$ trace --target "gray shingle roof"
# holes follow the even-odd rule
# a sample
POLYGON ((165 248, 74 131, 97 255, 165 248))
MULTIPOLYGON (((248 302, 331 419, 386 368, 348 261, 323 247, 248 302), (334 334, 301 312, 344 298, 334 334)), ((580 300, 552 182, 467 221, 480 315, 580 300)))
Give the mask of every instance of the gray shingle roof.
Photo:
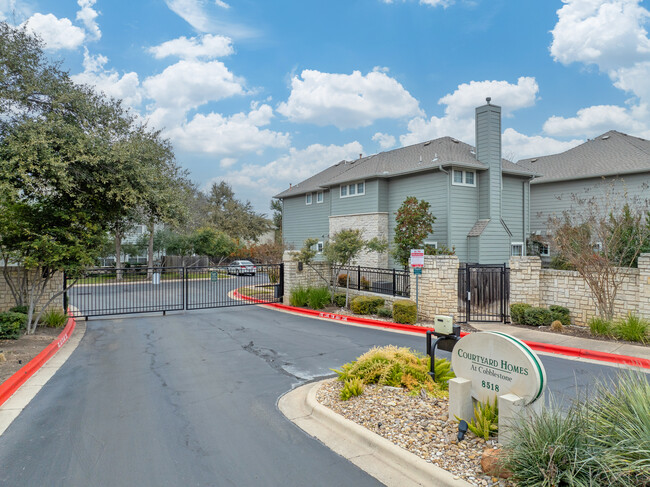
MULTIPOLYGON (((487 166, 476 159, 473 147, 450 137, 444 137, 361 158, 354 161, 343 161, 280 193, 274 197, 279 198, 294 196, 351 181, 373 178, 385 178, 417 172, 438 169, 442 166, 456 166, 479 170, 486 170, 487 166)), ((502 172, 524 176, 536 175, 525 168, 504 159, 502 163, 502 172)))
POLYGON ((595 177, 610 176, 642 172, 650 172, 650 141, 612 130, 569 150, 558 154, 525 159, 518 161, 517 165, 525 169, 534 171, 544 176, 534 180, 530 184, 541 184, 550 182, 595 177))

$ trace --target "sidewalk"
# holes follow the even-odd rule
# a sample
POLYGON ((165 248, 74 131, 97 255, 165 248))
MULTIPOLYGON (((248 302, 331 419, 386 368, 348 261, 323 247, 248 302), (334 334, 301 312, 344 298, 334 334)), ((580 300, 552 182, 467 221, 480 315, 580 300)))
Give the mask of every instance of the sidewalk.
POLYGON ((650 360, 650 347, 635 345, 614 341, 599 340, 572 336, 559 333, 544 332, 501 323, 473 322, 469 324, 476 329, 482 331, 499 331, 513 336, 521 340, 530 341, 548 344, 620 355, 650 360))

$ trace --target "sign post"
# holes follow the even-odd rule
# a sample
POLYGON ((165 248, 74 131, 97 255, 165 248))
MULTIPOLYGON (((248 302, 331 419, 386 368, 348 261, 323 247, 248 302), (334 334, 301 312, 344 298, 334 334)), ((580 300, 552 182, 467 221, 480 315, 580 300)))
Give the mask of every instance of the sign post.
POLYGON ((424 264, 424 249, 411 249, 410 256, 410 264, 413 269, 414 274, 416 278, 416 323, 418 319, 419 307, 419 277, 422 273, 422 269, 424 264))

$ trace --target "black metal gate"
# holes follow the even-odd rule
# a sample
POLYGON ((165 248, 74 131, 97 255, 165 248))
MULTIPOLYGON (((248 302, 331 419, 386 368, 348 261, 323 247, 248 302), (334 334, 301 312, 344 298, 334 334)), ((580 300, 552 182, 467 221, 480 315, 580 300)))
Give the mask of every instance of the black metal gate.
POLYGON ((458 321, 466 323, 471 321, 496 322, 509 322, 509 307, 510 269, 504 265, 461 264, 458 275, 458 321))
MULTIPOLYGON (((86 269, 64 296, 64 306, 72 312, 74 317, 83 317, 143 313, 189 310, 281 302, 283 294, 283 264, 264 264, 249 268, 229 266, 203 267, 171 267, 157 268, 135 267, 119 269, 111 268, 86 269)), ((73 280, 64 275, 64 288, 73 280)))

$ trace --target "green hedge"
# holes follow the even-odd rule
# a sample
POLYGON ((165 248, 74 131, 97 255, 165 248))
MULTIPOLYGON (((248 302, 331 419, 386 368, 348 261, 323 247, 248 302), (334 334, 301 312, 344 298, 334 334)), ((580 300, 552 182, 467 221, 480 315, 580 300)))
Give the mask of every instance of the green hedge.
POLYGON ((0 339, 17 339, 26 325, 27 318, 26 314, 8 311, 0 313, 0 339))
POLYGON ((357 296, 351 301, 350 306, 351 310, 356 314, 366 315, 371 314, 375 314, 378 308, 384 306, 385 302, 384 298, 365 296, 357 296))
POLYGON ((339 307, 344 307, 346 302, 346 294, 344 293, 335 293, 334 298, 334 304, 339 307))
POLYGON ((550 310, 546 308, 537 307, 533 307, 526 310, 524 314, 524 324, 534 326, 549 326, 554 320, 553 314, 550 310))
POLYGON ((510 312, 511 322, 519 324, 524 324, 524 315, 527 309, 533 308, 530 304, 520 303, 515 303, 510 306, 510 312))
POLYGON ((392 311, 389 307, 383 306, 379 308, 378 308, 376 314, 381 317, 388 318, 392 317, 392 311))
POLYGON ((393 319, 396 323, 409 324, 415 324, 416 322, 417 310, 416 303, 410 300, 396 300, 393 305, 393 319))

